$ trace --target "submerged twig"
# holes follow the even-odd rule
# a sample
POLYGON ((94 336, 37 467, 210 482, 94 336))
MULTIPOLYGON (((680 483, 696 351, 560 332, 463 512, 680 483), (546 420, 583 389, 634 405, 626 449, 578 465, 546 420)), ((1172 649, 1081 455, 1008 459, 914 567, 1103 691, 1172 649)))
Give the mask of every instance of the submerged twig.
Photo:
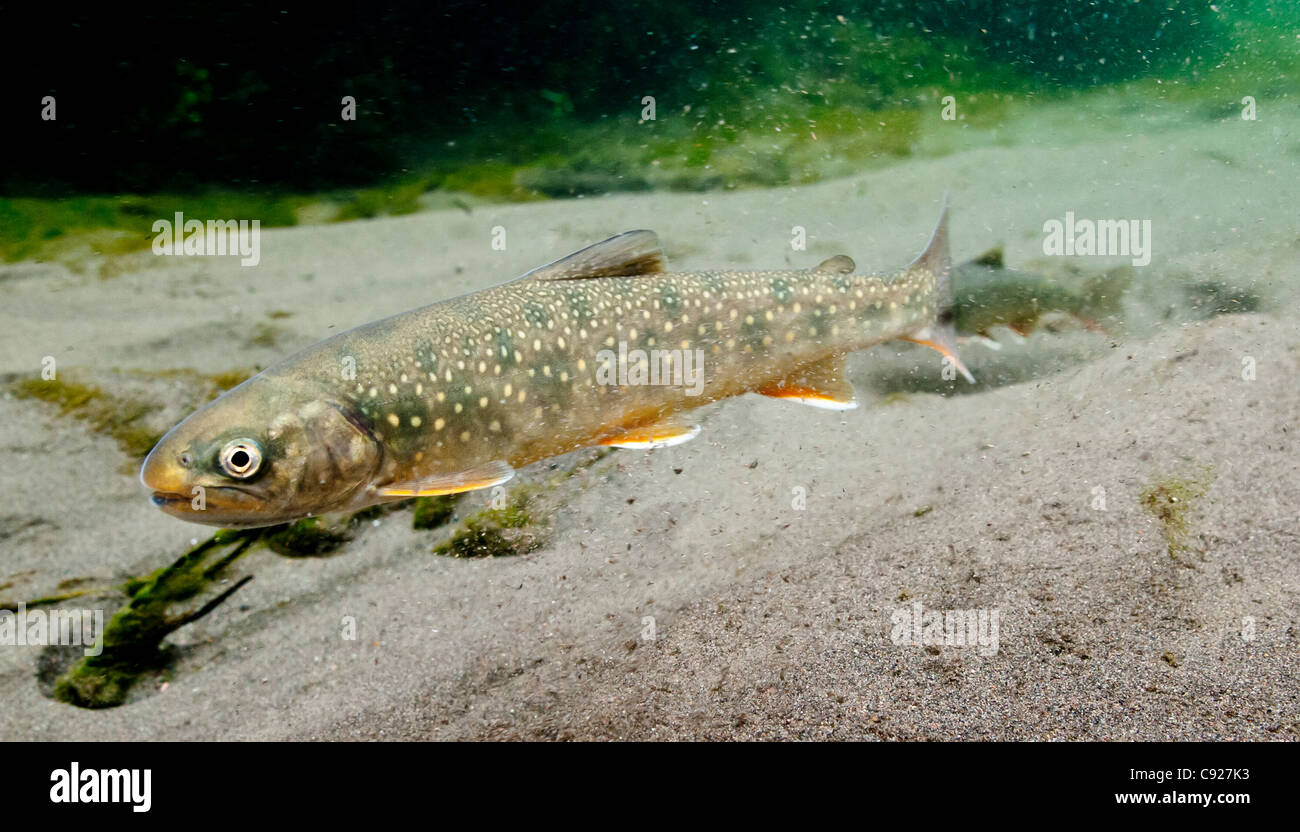
POLYGON ((56 681, 54 697, 69 703, 92 708, 112 707, 123 703, 132 687, 143 675, 158 671, 166 665, 168 657, 162 647, 162 640, 174 631, 207 615, 227 600, 253 577, 247 575, 194 610, 177 615, 170 614, 173 606, 195 598, 263 536, 264 529, 219 531, 146 579, 128 584, 127 591, 132 598, 112 616, 100 637, 101 653, 85 657, 71 667, 56 681))

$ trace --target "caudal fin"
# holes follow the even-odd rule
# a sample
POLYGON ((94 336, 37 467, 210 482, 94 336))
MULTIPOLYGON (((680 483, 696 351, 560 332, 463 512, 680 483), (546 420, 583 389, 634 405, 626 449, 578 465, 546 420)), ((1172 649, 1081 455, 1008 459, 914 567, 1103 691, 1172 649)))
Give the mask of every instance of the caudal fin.
POLYGON ((936 319, 902 339, 927 346, 939 352, 972 384, 976 381, 958 354, 956 334, 953 324, 955 313, 951 283, 952 264, 949 252, 947 219, 948 215, 947 198, 945 193, 939 221, 926 248, 909 266, 909 270, 930 271, 935 277, 936 319))
POLYGON ((1089 279, 1084 287, 1080 306, 1075 316, 1095 323, 1097 328, 1108 334, 1113 334, 1123 329, 1123 305, 1124 295, 1134 280, 1135 272, 1131 266, 1122 266, 1089 279))

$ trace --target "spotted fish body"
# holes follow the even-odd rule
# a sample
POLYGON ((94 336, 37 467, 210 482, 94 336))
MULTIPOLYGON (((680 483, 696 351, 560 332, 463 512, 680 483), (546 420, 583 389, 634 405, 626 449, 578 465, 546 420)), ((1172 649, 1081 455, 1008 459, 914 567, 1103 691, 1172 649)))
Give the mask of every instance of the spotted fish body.
POLYGON ((141 473, 157 505, 186 519, 223 525, 265 525, 314 513, 357 508, 401 497, 459 492, 504 483, 519 466, 595 444, 646 448, 685 440, 699 431, 682 416, 703 404, 751 392, 832 408, 853 407, 852 392, 842 374, 845 354, 901 337, 937 348, 965 372, 952 346, 945 223, 942 219, 928 248, 912 265, 891 276, 857 274, 849 257, 832 257, 813 270, 667 272, 654 234, 644 231, 622 234, 502 285, 386 318, 329 338, 273 366, 190 417, 160 441, 141 473), (259 458, 253 475, 231 476, 227 456, 241 462, 240 448, 259 458), (651 361, 667 373, 659 384, 633 383, 651 361), (209 504, 195 512, 187 494, 205 481, 209 504), (694 357, 695 385, 670 372, 694 357))

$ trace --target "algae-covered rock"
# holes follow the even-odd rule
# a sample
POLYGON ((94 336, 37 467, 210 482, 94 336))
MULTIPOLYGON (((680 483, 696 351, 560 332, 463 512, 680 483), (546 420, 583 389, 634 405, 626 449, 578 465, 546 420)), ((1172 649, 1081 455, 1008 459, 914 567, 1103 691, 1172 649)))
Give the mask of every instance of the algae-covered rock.
POLYGON ((536 550, 544 543, 544 536, 539 529, 532 527, 532 519, 527 510, 528 494, 519 489, 515 497, 503 508, 488 508, 466 519, 463 528, 455 532, 452 537, 434 549, 435 554, 459 558, 497 557, 524 554, 536 550))
POLYGON ((308 517, 280 527, 275 527, 265 535, 265 542, 270 549, 278 554, 289 557, 318 557, 332 553, 337 550, 351 539, 346 528, 325 523, 318 517, 308 517))
POLYGON ((434 497, 418 498, 414 501, 414 508, 412 524, 414 529, 433 529, 445 524, 453 516, 458 499, 457 495, 443 495, 434 497))

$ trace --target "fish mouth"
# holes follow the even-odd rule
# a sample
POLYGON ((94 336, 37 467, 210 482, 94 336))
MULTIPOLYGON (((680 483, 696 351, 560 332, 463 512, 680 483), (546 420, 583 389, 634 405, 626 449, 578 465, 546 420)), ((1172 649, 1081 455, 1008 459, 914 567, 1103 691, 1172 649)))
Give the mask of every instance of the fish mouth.
POLYGON ((196 496, 168 491, 151 491, 150 502, 165 513, 190 522, 227 527, 249 527, 274 524, 283 521, 273 512, 268 510, 261 499, 243 488, 224 486, 202 486, 203 490, 200 506, 195 505, 196 496))
MULTIPOLYGON (((247 503, 261 498, 246 487, 228 485, 195 485, 195 491, 202 490, 206 502, 209 496, 215 492, 220 503, 220 497, 236 495, 229 502, 234 504, 247 503)), ((160 506, 178 503, 190 503, 194 496, 171 491, 159 490, 153 490, 150 498, 153 503, 160 506)))

